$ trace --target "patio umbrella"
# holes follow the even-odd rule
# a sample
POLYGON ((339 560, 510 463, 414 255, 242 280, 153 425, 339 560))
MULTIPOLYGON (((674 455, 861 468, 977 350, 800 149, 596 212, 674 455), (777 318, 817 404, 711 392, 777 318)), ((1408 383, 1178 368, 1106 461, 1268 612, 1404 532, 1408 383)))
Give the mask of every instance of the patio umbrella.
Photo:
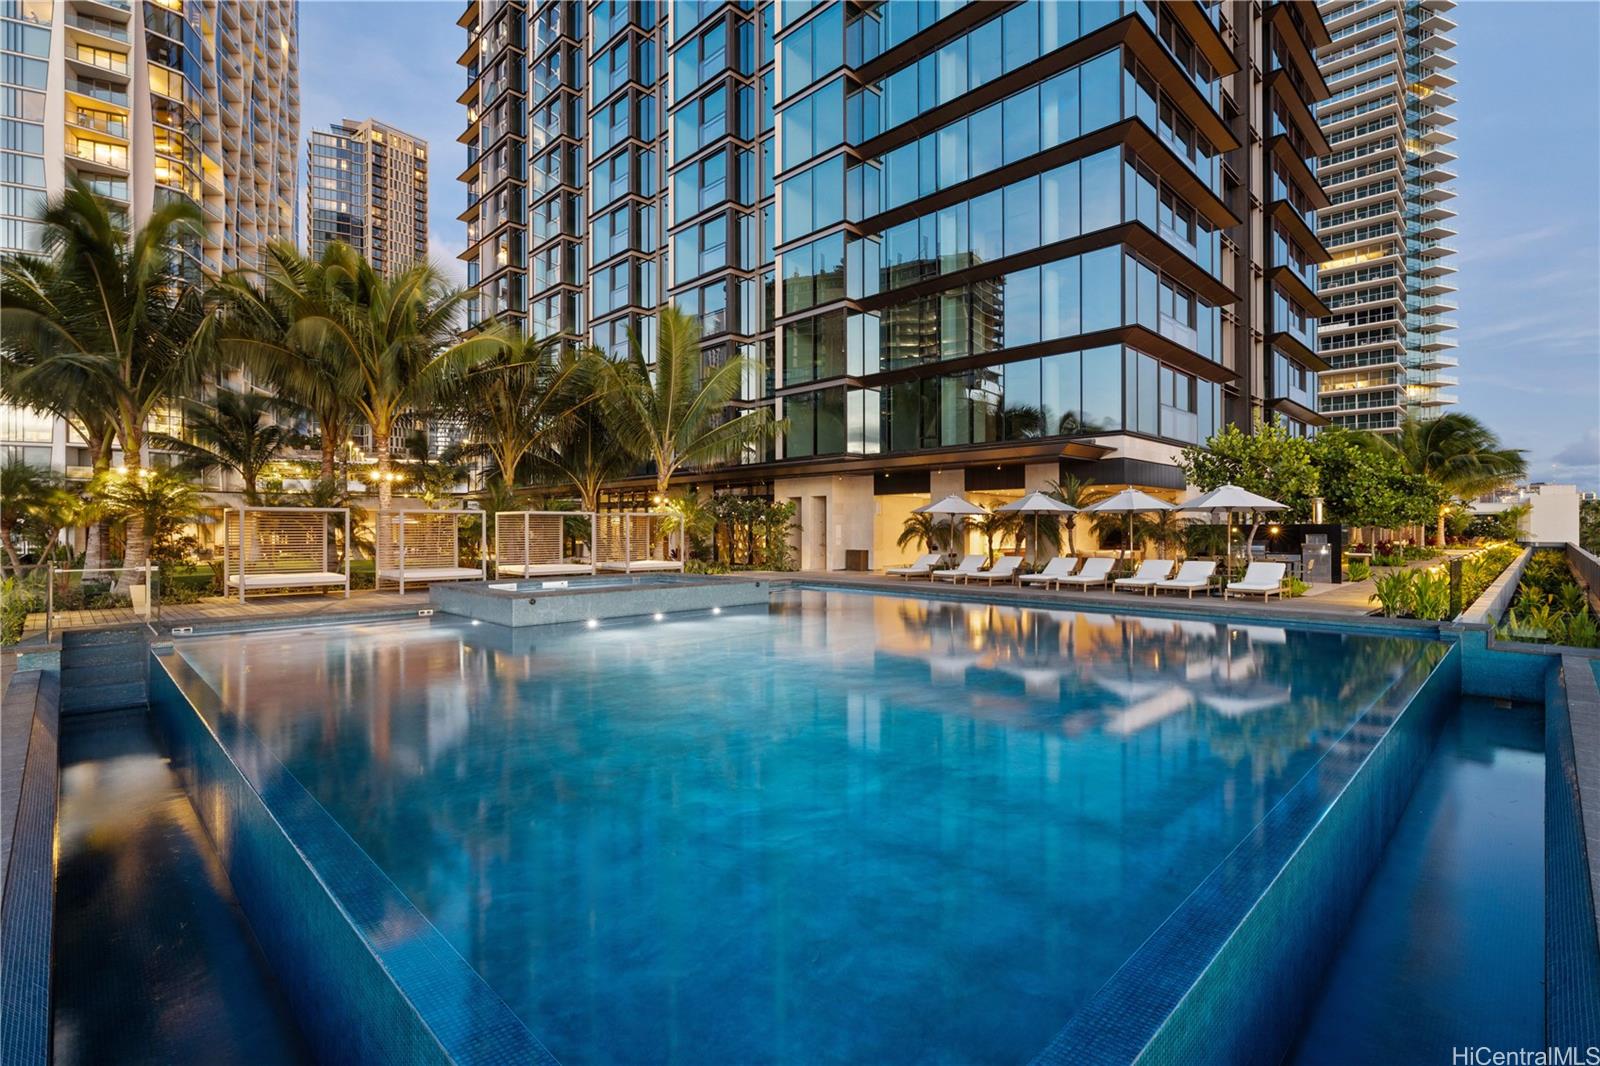
POLYGON ((913 513, 949 517, 951 530, 950 547, 954 548, 954 533, 957 521, 967 516, 988 514, 987 510, 957 495, 952 494, 941 500, 913 509, 913 513))
MULTIPOLYGON (((1176 506, 1130 487, 1110 497, 1084 508, 1084 512, 1101 513, 1128 513, 1128 531, 1127 546, 1131 547, 1133 532, 1133 517, 1134 513, 1175 510, 1176 506)), ((1119 561, 1123 555, 1119 551, 1119 561)))
POLYGON ((997 511, 1033 515, 1033 552, 1037 558, 1039 514, 1077 513, 1077 509, 1043 492, 1035 491, 1019 500, 998 507, 997 511))
POLYGON ((1180 509, 1187 511, 1224 511, 1228 514, 1227 535, 1227 556, 1231 568, 1231 548, 1232 516, 1235 511, 1252 511, 1285 510, 1288 506, 1230 484, 1226 484, 1180 505, 1180 509))

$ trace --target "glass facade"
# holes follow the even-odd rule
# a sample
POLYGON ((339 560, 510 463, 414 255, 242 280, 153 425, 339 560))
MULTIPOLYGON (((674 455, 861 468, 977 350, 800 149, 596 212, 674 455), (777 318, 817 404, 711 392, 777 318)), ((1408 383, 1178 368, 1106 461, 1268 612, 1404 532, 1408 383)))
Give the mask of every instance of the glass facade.
POLYGON ((1331 313, 1322 321, 1321 350, 1329 369, 1320 378, 1320 410, 1338 425, 1381 432, 1396 432, 1402 419, 1435 417, 1454 403, 1455 342, 1448 335, 1455 329, 1450 240, 1455 156, 1450 152, 1454 78, 1449 76, 1453 0, 1379 0, 1362 4, 1322 4, 1332 40, 1320 53, 1320 65, 1333 93, 1316 112, 1329 146, 1319 168, 1330 201, 1320 214, 1318 231, 1334 258, 1322 267, 1318 288, 1331 313))
MULTIPOLYGON (((524 316, 513 294, 526 291, 528 329, 584 337, 619 355, 635 325, 647 341, 651 310, 666 300, 700 319, 707 363, 742 354, 754 364, 741 405, 770 407, 789 427, 761 461, 913 452, 1012 441, 1128 434, 1187 444, 1282 401, 1316 422, 1316 206, 1302 173, 1243 158, 1272 134, 1264 125, 1251 145, 1238 144, 1226 120, 1255 88, 1232 56, 1239 39, 1255 50, 1262 10, 1239 2, 1163 5, 1137 0, 970 5, 951 0, 599 3, 578 19, 569 5, 509 2, 467 7, 469 270, 486 291, 476 315, 524 316), (487 130, 497 92, 527 93, 529 174, 520 180, 487 130), (489 250, 497 228, 518 229, 507 188, 526 194, 531 269, 499 263, 489 250), (1243 213, 1270 201, 1291 205, 1299 221, 1267 232, 1260 263, 1237 241, 1243 213), (1239 176, 1254 174, 1276 185, 1253 189, 1239 176)), ((1262 123, 1292 87, 1301 113, 1318 94, 1301 79, 1267 94, 1262 123)), ((1317 151, 1297 143, 1299 167, 1311 174, 1317 151)), ((1320 24, 1312 11, 1301 47, 1308 55, 1320 24)))
POLYGON ((307 217, 310 254, 317 256, 332 241, 342 241, 361 251, 380 272, 392 272, 427 258, 428 150, 426 141, 374 120, 349 121, 312 132, 308 140, 307 179, 307 217))

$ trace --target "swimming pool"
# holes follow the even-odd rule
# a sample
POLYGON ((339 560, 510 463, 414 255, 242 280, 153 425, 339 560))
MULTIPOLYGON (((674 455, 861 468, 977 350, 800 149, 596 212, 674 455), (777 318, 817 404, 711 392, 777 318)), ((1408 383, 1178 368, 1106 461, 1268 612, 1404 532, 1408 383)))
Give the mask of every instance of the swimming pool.
POLYGON ((177 650, 237 722, 248 727, 554 1055, 564 1062, 1019 1061, 1036 1055, 1326 753, 1351 757, 1349 727, 1403 675, 1442 658, 1443 644, 1403 638, 816 591, 785 591, 769 607, 588 627, 542 627, 536 634, 441 620, 236 634, 181 641, 177 650))

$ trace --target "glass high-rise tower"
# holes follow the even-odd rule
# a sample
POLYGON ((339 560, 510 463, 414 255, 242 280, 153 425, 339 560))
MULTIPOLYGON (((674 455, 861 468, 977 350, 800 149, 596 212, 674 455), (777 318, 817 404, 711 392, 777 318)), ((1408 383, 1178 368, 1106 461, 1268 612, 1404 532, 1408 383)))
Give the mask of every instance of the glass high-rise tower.
POLYGON ((1316 268, 1327 253, 1316 236, 1317 160, 1328 149, 1312 109, 1326 92, 1314 55, 1329 39, 1315 5, 1290 3, 998 2, 564 4, 474 1, 465 10, 468 272, 483 291, 477 311, 620 351, 629 327, 649 339, 652 310, 666 300, 700 318, 708 361, 743 354, 754 364, 742 404, 770 406, 787 427, 766 456, 698 475, 703 482, 797 501, 805 534, 802 565, 840 567, 851 549, 882 565, 911 506, 948 492, 1015 493, 1070 473, 1104 482, 1180 490, 1176 452, 1228 423, 1275 417, 1300 434, 1319 426, 1316 268))
POLYGON ((425 140, 373 119, 358 121, 348 119, 325 130, 313 130, 307 145, 307 220, 309 253, 318 257, 330 242, 343 241, 362 253, 380 272, 389 273, 428 258, 428 146, 425 140))
MULTIPOLYGON (((67 174, 76 174, 114 205, 131 226, 141 225, 156 204, 179 197, 200 206, 205 224, 202 239, 183 242, 181 266, 199 275, 255 265, 268 241, 296 239, 296 157, 299 133, 298 8, 292 0, 6 0, 0 6, 0 252, 39 250, 41 231, 34 219, 43 201, 64 191, 67 174)), ((61 420, 0 405, 0 458, 15 457, 76 476, 89 476, 84 444, 61 420)), ((156 428, 178 431, 175 414, 156 428)))
POLYGON ((1332 93, 1317 112, 1330 146, 1322 161, 1322 179, 1331 203, 1320 213, 1320 236, 1335 257, 1322 268, 1319 288, 1332 314, 1321 323, 1321 350, 1331 369, 1322 379, 1321 411, 1336 424, 1383 433, 1394 432, 1404 417, 1432 418, 1457 401, 1449 387, 1456 384, 1450 275, 1453 163, 1450 107, 1454 106, 1449 12, 1455 0, 1329 0, 1320 5, 1332 39, 1320 52, 1320 65, 1332 93))

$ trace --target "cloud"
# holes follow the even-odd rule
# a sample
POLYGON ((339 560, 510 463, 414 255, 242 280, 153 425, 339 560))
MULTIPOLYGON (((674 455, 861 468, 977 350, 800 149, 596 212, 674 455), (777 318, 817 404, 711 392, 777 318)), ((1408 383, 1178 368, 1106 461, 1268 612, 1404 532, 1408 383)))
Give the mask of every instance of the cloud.
POLYGON ((430 261, 453 285, 466 286, 466 263, 457 257, 464 249, 464 243, 451 240, 447 237, 435 231, 430 231, 428 245, 428 256, 430 261))
POLYGON ((1553 456, 1551 461, 1553 466, 1583 468, 1600 467, 1600 427, 1590 427, 1580 438, 1559 451, 1553 456))

